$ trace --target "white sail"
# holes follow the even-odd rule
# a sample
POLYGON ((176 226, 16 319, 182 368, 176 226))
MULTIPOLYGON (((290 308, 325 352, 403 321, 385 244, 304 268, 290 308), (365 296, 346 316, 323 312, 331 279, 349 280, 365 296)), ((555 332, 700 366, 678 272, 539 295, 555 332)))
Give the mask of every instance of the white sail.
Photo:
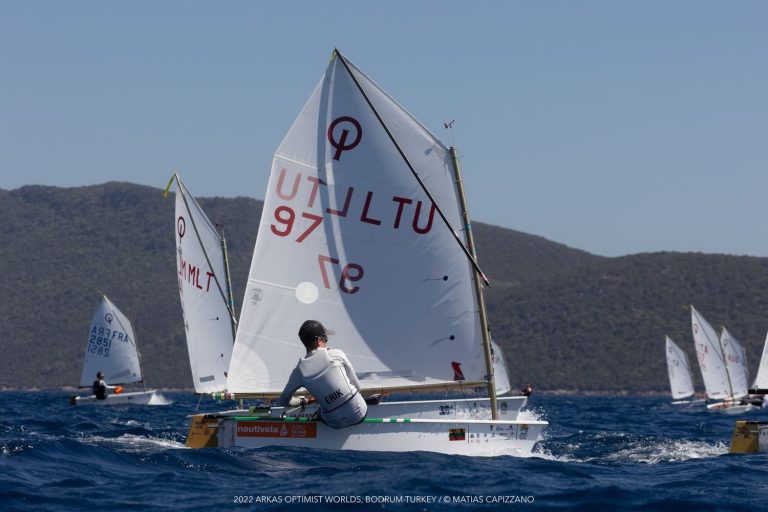
POLYGON ((694 391, 689 360, 685 352, 667 336, 666 339, 666 352, 668 373, 672 397, 676 400, 689 397, 694 395, 694 391))
MULTIPOLYGON (((335 57, 275 153, 229 372, 228 389, 236 393, 279 393, 304 350, 297 335, 301 323, 314 318, 335 331, 328 346, 343 349, 354 365, 364 388, 424 385, 462 380, 482 380, 486 373, 476 301, 472 286, 473 270, 450 230, 443 222, 339 59, 335 57)), ((350 63, 351 70, 453 227, 460 225, 460 212, 448 149, 372 81, 350 63)))
POLYGON ((693 336, 698 360, 707 395, 710 399, 722 399, 731 397, 731 388, 728 380, 723 353, 716 332, 703 316, 691 306, 693 336))
POLYGON ((762 354, 753 386, 753 388, 764 390, 768 388, 768 336, 767 334, 762 354))
POLYGON ((178 285, 182 308, 189 356, 195 391, 201 393, 225 391, 227 383, 227 373, 231 357, 234 338, 233 320, 230 308, 226 258, 222 239, 197 202, 184 185, 179 176, 175 173, 178 189, 175 204, 175 238, 176 242, 178 285))
POLYGON ((509 379, 509 374, 505 358, 502 350, 499 344, 492 340, 493 365, 495 389, 497 395, 503 395, 511 391, 511 387, 509 379))
POLYGON ((103 371, 106 382, 112 385, 142 382, 142 377, 138 351, 133 328, 128 318, 104 295, 102 301, 92 317, 85 353, 83 368, 80 380, 80 387, 91 387, 96 377, 97 372, 103 371))
POLYGON ((731 389, 731 394, 732 398, 741 398, 747 395, 749 382, 745 351, 742 345, 723 326, 720 337, 720 341, 723 351, 731 389))

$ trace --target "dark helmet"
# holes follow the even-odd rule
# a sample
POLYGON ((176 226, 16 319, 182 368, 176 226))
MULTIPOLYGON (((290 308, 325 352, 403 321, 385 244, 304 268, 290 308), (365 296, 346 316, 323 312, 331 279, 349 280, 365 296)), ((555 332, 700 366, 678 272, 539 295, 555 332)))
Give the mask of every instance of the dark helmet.
POLYGON ((104 377, 104 375, 102 371, 98 371, 97 374, 97 378, 99 379, 103 379, 104 377))

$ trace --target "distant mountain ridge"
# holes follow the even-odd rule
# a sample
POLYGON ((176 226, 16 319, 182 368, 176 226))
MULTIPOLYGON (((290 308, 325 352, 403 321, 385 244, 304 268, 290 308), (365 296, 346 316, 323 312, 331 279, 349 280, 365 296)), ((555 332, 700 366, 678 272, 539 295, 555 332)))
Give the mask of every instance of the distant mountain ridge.
MULTIPOLYGON (((474 228, 480 265, 493 283, 486 294, 493 337, 504 347, 514 387, 531 381, 535 389, 587 391, 646 392, 668 390, 663 337, 665 333, 682 346, 695 366, 689 312, 682 307, 692 302, 714 326, 727 325, 730 332, 746 345, 750 364, 756 369, 768 325, 768 258, 687 253, 649 253, 613 258, 600 257, 522 232, 476 222, 474 228)), ((0 190, 0 261, 3 273, 0 282, 0 340, 3 346, 0 387, 61 387, 78 383, 88 324, 103 291, 134 321, 146 382, 153 387, 192 388, 176 281, 174 238, 174 201, 155 188, 113 181, 102 185, 73 188, 26 186, 12 191, 0 190)), ((199 198, 210 219, 222 227, 227 238, 236 307, 239 311, 263 203, 252 198, 199 198)), ((697 389, 702 389, 698 368, 694 377, 697 389)))

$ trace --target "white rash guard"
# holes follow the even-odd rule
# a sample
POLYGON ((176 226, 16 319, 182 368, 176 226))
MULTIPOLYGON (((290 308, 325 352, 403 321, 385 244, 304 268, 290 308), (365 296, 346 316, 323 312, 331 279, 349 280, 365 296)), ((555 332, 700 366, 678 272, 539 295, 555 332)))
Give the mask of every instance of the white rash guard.
POLYGON ((367 412, 367 405, 359 392, 360 384, 349 361, 344 353, 337 349, 318 348, 302 357, 293 371, 279 401, 282 406, 295 406, 301 404, 300 399, 291 397, 298 388, 305 387, 314 396, 321 411, 321 419, 332 428, 341 428, 359 423, 364 419, 367 412))

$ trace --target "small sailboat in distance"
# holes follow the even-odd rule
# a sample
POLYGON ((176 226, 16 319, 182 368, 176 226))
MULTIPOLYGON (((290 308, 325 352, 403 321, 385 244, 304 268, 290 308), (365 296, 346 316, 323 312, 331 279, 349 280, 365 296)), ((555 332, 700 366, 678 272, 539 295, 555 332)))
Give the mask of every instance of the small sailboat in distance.
POLYGON ((666 335, 666 354, 668 373, 673 401, 672 404, 691 404, 697 402, 703 402, 703 400, 691 400, 695 393, 692 378, 690 363, 687 354, 675 343, 666 335))
POLYGON ((749 393, 754 394, 761 394, 763 395, 768 394, 768 334, 765 341, 760 361, 753 385, 749 390, 749 393))
POLYGON ((746 385, 740 385, 743 379, 741 365, 735 364, 740 353, 736 345, 731 340, 726 330, 726 337, 718 336, 715 330, 695 308, 691 306, 692 329, 698 360, 708 399, 716 401, 706 405, 708 410, 721 411, 731 414, 743 412, 750 407, 739 402, 746 395, 746 385))
POLYGON ((139 352, 133 327, 129 319, 104 295, 92 318, 79 387, 93 389, 93 385, 98 373, 103 373, 106 383, 118 386, 115 393, 111 393, 101 400, 94 394, 83 396, 74 396, 70 398, 70 405, 148 405, 156 395, 156 390, 148 390, 116 393, 125 385, 143 383, 139 352))

